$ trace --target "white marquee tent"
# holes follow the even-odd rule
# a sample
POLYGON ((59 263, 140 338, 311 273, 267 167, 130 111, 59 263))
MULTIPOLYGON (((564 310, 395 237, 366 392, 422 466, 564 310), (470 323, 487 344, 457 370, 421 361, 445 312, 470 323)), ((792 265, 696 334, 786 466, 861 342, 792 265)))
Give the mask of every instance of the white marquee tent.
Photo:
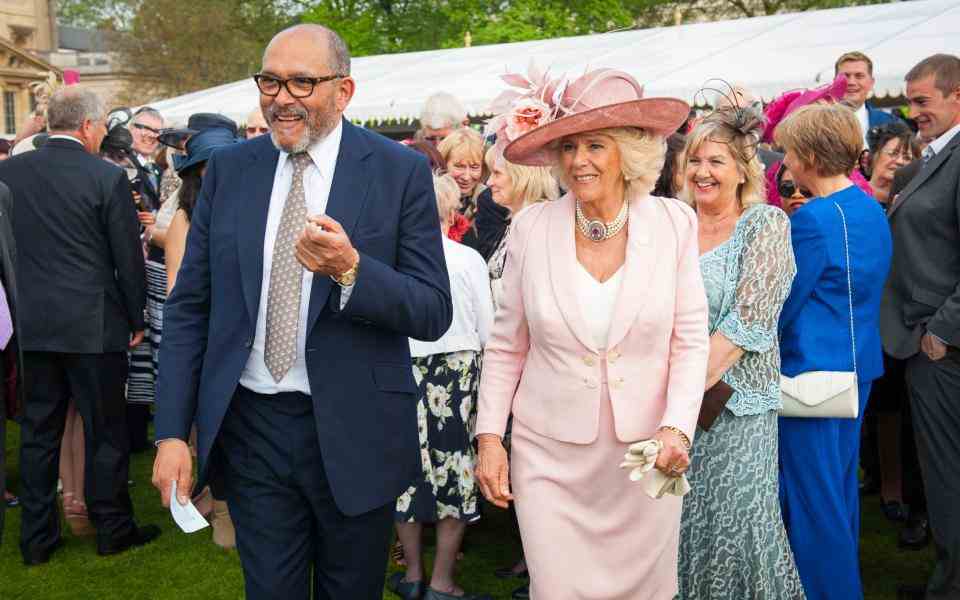
MULTIPOLYGON (((854 7, 527 42, 354 58, 352 70, 358 89, 346 113, 350 119, 374 123, 415 120, 426 97, 437 91, 447 91, 462 99, 472 116, 485 115, 489 104, 506 86, 498 77, 505 72, 525 72, 531 59, 554 75, 579 76, 585 69, 603 66, 625 70, 644 83, 646 96, 675 96, 691 101, 706 80, 717 77, 743 84, 767 100, 786 90, 819 84, 832 79, 834 60, 845 51, 860 50, 868 54, 875 62, 876 96, 886 97, 903 95, 903 75, 921 58, 937 52, 957 53, 960 48, 960 0, 916 0, 854 7)), ((258 103, 258 93, 252 79, 248 79, 153 103, 169 121, 183 123, 194 112, 218 112, 241 122, 258 103)))

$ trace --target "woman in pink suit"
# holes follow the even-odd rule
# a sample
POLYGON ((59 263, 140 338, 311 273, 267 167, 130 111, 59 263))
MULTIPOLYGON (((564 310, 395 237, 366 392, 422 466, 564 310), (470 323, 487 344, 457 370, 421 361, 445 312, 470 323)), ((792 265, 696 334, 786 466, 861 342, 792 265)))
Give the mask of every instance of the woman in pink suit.
POLYGON ((697 221, 692 210, 675 200, 649 196, 663 163, 665 139, 685 121, 689 106, 676 99, 643 99, 641 86, 628 74, 601 68, 565 85, 532 73, 528 94, 514 100, 512 132, 520 132, 504 151, 508 161, 531 166, 552 165, 569 193, 558 201, 534 205, 516 216, 508 246, 502 299, 485 353, 476 430, 479 443, 478 481, 486 498, 501 507, 514 498, 535 600, 667 600, 677 593, 677 562, 681 499, 671 495, 654 501, 618 467, 631 443, 654 437, 664 445, 655 467, 671 477, 685 472, 705 381, 708 354, 707 305, 698 263, 697 221), (501 443, 509 415, 513 415, 511 462, 501 443))

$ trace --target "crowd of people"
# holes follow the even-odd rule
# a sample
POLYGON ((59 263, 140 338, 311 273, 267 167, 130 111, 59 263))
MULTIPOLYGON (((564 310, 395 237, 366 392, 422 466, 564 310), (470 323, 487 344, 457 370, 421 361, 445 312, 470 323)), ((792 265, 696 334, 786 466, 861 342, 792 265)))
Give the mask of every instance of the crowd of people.
POLYGON ((109 555, 152 542, 161 529, 136 523, 129 491, 129 453, 156 449, 153 479, 162 503, 193 501, 211 521, 216 545, 238 549, 248 598, 380 598, 384 586, 403 600, 490 599, 458 585, 456 571, 470 527, 495 507, 511 510, 524 553, 495 575, 519 580, 513 598, 600 600, 672 599, 845 600, 860 598, 860 495, 879 492, 885 517, 904 524, 898 541, 903 548, 937 547, 936 564, 925 587, 903 582, 898 599, 960 599, 960 408, 960 76, 960 57, 941 53, 922 59, 904 77, 909 114, 894 114, 870 106, 874 65, 861 51, 841 55, 828 85, 786 93, 766 105, 739 84, 714 85, 710 106, 697 112, 680 99, 644 97, 642 84, 628 73, 602 68, 562 79, 536 69, 508 75, 481 133, 454 95, 437 93, 426 102, 415 137, 399 143, 353 125, 342 116, 354 92, 349 51, 336 33, 320 26, 298 26, 276 34, 255 78, 261 100, 242 126, 221 115, 200 112, 178 127, 152 108, 107 110, 94 92, 75 84, 55 91, 0 164, 0 365, 7 375, 0 409, 20 424, 19 481, 0 483, 6 505, 21 510, 20 550, 26 565, 46 564, 64 541, 60 513, 74 536, 96 536, 98 554, 109 555), (425 527, 436 530, 436 554, 428 573, 423 551, 425 527), (383 574, 391 539, 399 573, 383 574))

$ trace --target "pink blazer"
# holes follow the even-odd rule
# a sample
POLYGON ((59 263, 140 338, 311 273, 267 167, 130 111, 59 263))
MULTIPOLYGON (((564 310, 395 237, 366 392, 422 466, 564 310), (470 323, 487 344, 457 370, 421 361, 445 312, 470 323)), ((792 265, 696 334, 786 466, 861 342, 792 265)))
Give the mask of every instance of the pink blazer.
POLYGON ((708 308, 699 266, 697 223, 693 210, 677 201, 649 196, 631 198, 624 277, 614 311, 607 349, 597 348, 582 314, 591 308, 580 306, 577 291, 574 200, 569 193, 558 201, 536 204, 517 215, 511 228, 503 279, 503 296, 483 359, 476 432, 503 435, 509 413, 535 432, 559 441, 589 445, 598 436, 604 365, 619 441, 632 442, 651 437, 661 425, 680 427, 692 440, 704 389, 709 348, 708 331, 708 308))

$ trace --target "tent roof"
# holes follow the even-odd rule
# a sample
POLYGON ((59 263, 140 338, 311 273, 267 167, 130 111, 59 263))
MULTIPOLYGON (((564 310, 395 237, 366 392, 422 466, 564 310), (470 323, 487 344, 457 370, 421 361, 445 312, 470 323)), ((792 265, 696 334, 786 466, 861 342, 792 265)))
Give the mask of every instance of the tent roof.
MULTIPOLYGON (((352 66, 358 89, 345 115, 352 120, 376 122, 415 120, 425 99, 436 91, 448 91, 462 100, 472 116, 487 114, 487 106, 505 87, 499 76, 507 72, 525 72, 530 59, 555 75, 577 76, 588 68, 609 67, 629 72, 645 85, 645 96, 676 96, 692 102, 704 82, 715 77, 742 84, 764 99, 771 99, 783 91, 816 85, 832 79, 834 60, 843 53, 855 49, 867 53, 874 62, 875 94, 880 97, 902 96, 904 74, 923 57, 954 48, 960 36, 960 3, 955 0, 919 0, 750 18, 526 42, 355 58, 352 66)), ((258 93, 252 78, 153 103, 170 122, 184 122, 193 112, 219 112, 241 122, 258 103, 258 93)))

